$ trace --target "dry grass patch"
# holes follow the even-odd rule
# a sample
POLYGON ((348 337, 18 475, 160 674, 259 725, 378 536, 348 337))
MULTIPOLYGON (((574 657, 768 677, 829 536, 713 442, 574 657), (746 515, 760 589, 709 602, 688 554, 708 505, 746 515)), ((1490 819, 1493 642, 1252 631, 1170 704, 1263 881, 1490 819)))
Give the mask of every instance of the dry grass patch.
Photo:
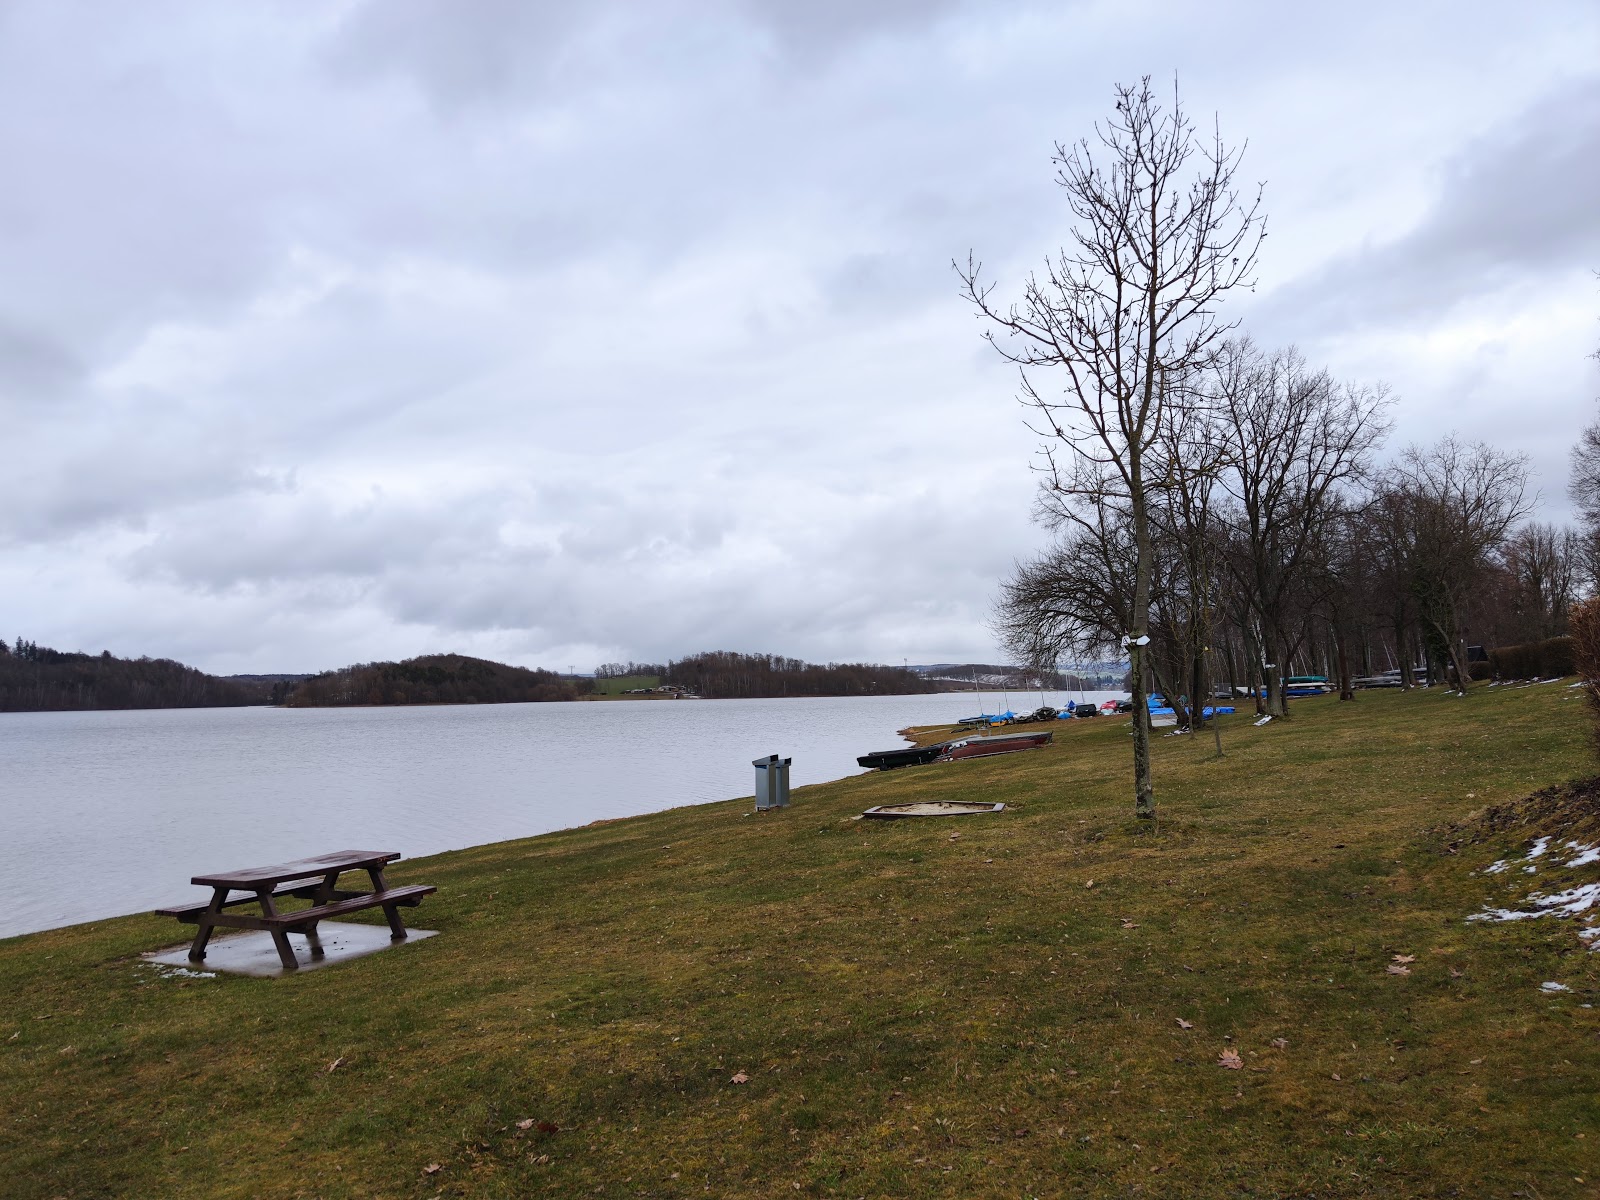
POLYGON ((1590 772, 1581 709, 1554 687, 1453 698, 1435 693, 1302 702, 1290 723, 1226 725, 1220 762, 1208 737, 1155 739, 1159 824, 1132 821, 1125 721, 1066 722, 1043 751, 868 775, 799 791, 790 810, 752 816, 745 803, 713 804, 399 864, 394 878, 440 885, 418 918, 441 937, 292 980, 161 980, 137 963, 137 952, 177 940, 170 925, 134 917, 0 942, 0 980, 12 1001, 0 1017, 0 1165, 15 1196, 764 1196, 1275 1195, 1589 1195, 1600 1071, 1595 964, 1562 921, 1467 925, 1487 894, 1481 868, 1526 842, 1524 825, 1480 823, 1469 836, 1449 824, 1590 772), (1005 801, 1006 813, 944 821, 856 821, 864 807, 924 799, 1005 801))

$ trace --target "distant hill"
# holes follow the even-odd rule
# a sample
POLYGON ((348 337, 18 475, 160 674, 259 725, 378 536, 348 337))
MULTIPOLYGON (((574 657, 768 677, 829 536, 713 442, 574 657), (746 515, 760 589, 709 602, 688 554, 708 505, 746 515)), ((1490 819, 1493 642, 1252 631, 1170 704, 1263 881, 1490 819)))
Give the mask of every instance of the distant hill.
POLYGON ((876 664, 836 664, 818 665, 779 656, 718 651, 704 653, 667 663, 662 682, 687 689, 702 698, 733 698, 930 693, 940 690, 938 685, 910 669, 876 664))
POLYGON ((1024 689, 1043 687, 1060 690, 1116 690, 1125 688, 1127 664, 1105 663, 1067 665, 1063 670, 1041 671, 1030 668, 977 663, 961 664, 917 664, 909 668, 935 683, 944 691, 960 691, 976 687, 994 689, 1001 688, 1024 689))
POLYGON ((533 670, 456 654, 424 655, 404 661, 358 664, 306 678, 297 684, 283 702, 289 707, 368 705, 469 704, 578 700, 579 690, 572 679, 544 670, 533 670))
POLYGON ((103 651, 100 655, 56 650, 19 639, 10 647, 0 641, 0 711, 45 711, 203 707, 262 705, 275 702, 272 685, 231 680, 212 676, 172 660, 147 658, 124 659, 103 651))

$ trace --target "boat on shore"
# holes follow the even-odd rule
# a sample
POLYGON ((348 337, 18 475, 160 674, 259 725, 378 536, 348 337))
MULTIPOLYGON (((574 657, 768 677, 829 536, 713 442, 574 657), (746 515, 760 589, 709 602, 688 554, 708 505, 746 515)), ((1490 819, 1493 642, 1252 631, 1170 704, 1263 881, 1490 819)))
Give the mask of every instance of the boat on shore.
POLYGON ((885 770, 931 762, 943 751, 948 743, 941 743, 925 746, 911 746, 869 753, 858 757, 856 761, 862 768, 885 770))
POLYGON ((1043 747, 1053 741, 1053 731, 1041 731, 966 738, 946 743, 941 752, 933 761, 944 762, 1043 747))

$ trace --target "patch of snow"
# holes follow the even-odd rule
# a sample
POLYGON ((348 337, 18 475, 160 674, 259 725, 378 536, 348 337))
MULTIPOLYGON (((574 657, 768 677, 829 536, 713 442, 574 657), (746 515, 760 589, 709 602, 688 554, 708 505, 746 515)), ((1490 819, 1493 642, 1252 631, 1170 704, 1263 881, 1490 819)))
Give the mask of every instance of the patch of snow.
POLYGON ((1540 986, 1540 990, 1549 993, 1568 992, 1572 989, 1566 985, 1555 981, 1545 981, 1540 986))
POLYGON ((1508 865, 1508 860, 1502 859, 1483 869, 1482 873, 1487 874, 1496 874, 1501 873, 1507 869, 1508 865))
POLYGON ((1569 688, 1580 688, 1584 686, 1583 682, 1581 680, 1572 684, 1568 685, 1569 688))
POLYGON ((160 977, 164 979, 179 978, 217 978, 217 973, 205 971, 195 971, 185 967, 179 966, 168 968, 161 968, 160 977))
POLYGON ((1526 857, 1530 861, 1543 855, 1548 848, 1551 839, 1548 835, 1535 840, 1526 857))
POLYGON ((1577 852, 1577 856, 1563 864, 1568 867, 1577 867, 1600 861, 1600 846, 1591 847, 1575 842, 1567 842, 1568 848, 1577 852))
POLYGON ((1263 726, 1268 723, 1274 718, 1269 714, 1263 716, 1253 723, 1257 727, 1263 726))
POLYGON ((1537 872, 1538 868, 1532 865, 1528 865, 1523 868, 1524 874, 1532 874, 1537 872))
POLYGON ((1529 896, 1526 902, 1535 906, 1534 910, 1488 909, 1468 917, 1467 920, 1506 921, 1529 919, 1550 915, 1574 916, 1600 903, 1600 882, 1579 886, 1549 895, 1537 893, 1529 896))

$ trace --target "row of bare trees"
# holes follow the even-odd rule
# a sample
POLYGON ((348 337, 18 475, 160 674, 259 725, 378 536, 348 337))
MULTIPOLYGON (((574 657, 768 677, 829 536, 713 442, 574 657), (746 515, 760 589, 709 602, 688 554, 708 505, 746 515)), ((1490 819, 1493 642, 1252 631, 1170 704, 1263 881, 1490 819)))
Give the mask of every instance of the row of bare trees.
MULTIPOLYGON (((1154 462, 1161 485, 1150 489, 1152 586, 1142 667, 1188 722, 1187 706, 1225 686, 1259 694, 1260 712, 1287 717, 1284 681, 1294 672, 1328 674, 1351 697, 1353 678, 1396 666, 1409 686, 1415 662, 1459 689, 1468 686, 1467 635, 1551 636, 1573 596, 1577 572, 1574 535, 1535 525, 1513 530, 1528 508, 1527 469, 1522 459, 1450 436, 1429 447, 1411 447, 1385 466, 1374 461, 1385 434, 1387 398, 1382 389, 1339 384, 1326 371, 1311 371, 1293 350, 1265 354, 1244 341, 1227 345, 1206 388, 1197 387, 1154 462)), ((1140 616, 1133 603, 1134 530, 1126 502, 1105 494, 1082 496, 1052 482, 1039 509, 1056 538, 1042 554, 1018 567, 1003 586, 997 610, 998 631, 1013 652, 1035 661, 1106 653, 1121 645, 1140 616)))
MULTIPOLYGON (((1378 465, 1390 401, 1385 388, 1339 381, 1292 349, 1263 351, 1218 315, 1229 294, 1252 287, 1265 231, 1260 189, 1237 184, 1242 151, 1195 129, 1174 90, 1169 105, 1157 99, 1148 78, 1116 89, 1115 114, 1088 139, 1057 147, 1053 162, 1073 223, 1068 245, 1022 282, 1019 300, 1002 303, 973 255, 955 267, 988 340, 1019 371, 1021 400, 1042 443, 1039 517, 1055 536, 1049 548, 1005 582, 996 621, 1011 653, 1042 667, 1062 656, 1128 655, 1136 715, 1133 742, 1135 815, 1155 816, 1144 702, 1151 683, 1178 706, 1206 698, 1219 680, 1261 691, 1266 714, 1286 716, 1285 680, 1297 662, 1323 666, 1349 697, 1354 666, 1398 665, 1409 685, 1413 662, 1464 690, 1469 684, 1466 639, 1488 590, 1515 590, 1542 622, 1563 611, 1575 560, 1571 537, 1538 526, 1513 535, 1530 506, 1524 459, 1449 436, 1378 465)), ((1600 435, 1594 431, 1595 515, 1600 519, 1600 435)))

